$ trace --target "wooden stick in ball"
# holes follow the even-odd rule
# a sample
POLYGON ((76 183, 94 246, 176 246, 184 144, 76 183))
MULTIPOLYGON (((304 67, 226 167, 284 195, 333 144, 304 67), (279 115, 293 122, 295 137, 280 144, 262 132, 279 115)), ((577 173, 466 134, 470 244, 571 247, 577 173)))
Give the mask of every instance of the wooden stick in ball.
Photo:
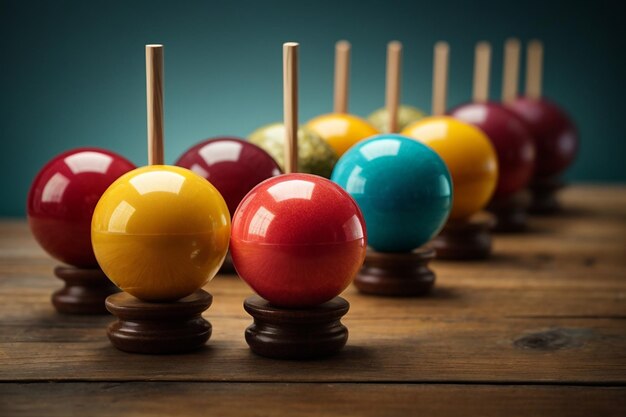
POLYGON ((350 58, 351 44, 347 41, 343 40, 336 43, 335 48, 335 62, 334 85, 334 112, 344 114, 348 112, 349 77, 350 58))
POLYGON ((440 41, 435 44, 434 51, 433 82, 432 115, 436 116, 444 114, 446 110, 447 90, 448 69, 449 53, 449 47, 448 43, 440 41))
POLYGON ((298 120, 298 52, 299 44, 294 42, 288 42, 283 45, 283 91, 284 123, 286 132, 285 151, 285 173, 295 173, 298 169, 298 151, 297 142, 298 120))
POLYGON ((148 141, 148 161, 149 165, 162 165, 164 162, 163 138, 164 134, 163 109, 163 45, 146 45, 145 49, 146 57, 146 81, 147 103, 147 119, 148 141))
POLYGON ((542 92, 543 53, 543 45, 541 41, 533 40, 529 42, 527 49, 526 85, 526 96, 532 99, 537 99, 541 98, 542 92))
POLYGON ((514 37, 505 42, 504 54, 503 73, 502 96, 502 102, 506 104, 510 103, 516 99, 518 94, 519 73, 520 57, 520 41, 514 37))
POLYGON ((398 110, 400 98, 400 80, 402 45, 399 41, 393 41, 388 44, 387 49, 386 87, 386 107, 389 118, 389 133, 396 133, 398 129, 398 110))
POLYGON ((488 101, 489 93, 490 59, 491 61, 491 45, 487 42, 480 42, 476 45, 475 52, 474 74, 473 87, 473 101, 477 103, 483 103, 488 101))

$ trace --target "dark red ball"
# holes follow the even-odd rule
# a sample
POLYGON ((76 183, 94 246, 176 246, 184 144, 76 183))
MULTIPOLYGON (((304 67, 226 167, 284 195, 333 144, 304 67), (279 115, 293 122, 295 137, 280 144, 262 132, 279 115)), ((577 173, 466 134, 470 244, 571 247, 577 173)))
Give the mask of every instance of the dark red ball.
POLYGON ((555 104, 543 98, 539 100, 522 97, 509 104, 509 108, 525 120, 535 141, 536 151, 534 178, 546 178, 553 177, 563 172, 573 161, 577 153, 579 144, 578 131, 568 115, 555 104))
POLYGON ((231 217, 242 199, 254 186, 267 179, 281 173, 280 168, 274 159, 265 151, 259 147, 242 139, 231 137, 219 137, 206 140, 194 146, 184 153, 175 164, 188 169, 205 178, 221 193, 227 204, 231 217))
POLYGON ((45 251, 58 260, 77 267, 92 268, 98 265, 91 245, 91 222, 94 209, 101 196, 110 185, 122 175, 134 169, 134 165, 123 157, 107 150, 95 148, 79 148, 62 153, 47 163, 35 178, 28 195, 27 212, 31 230, 35 238, 45 251))
POLYGON ((496 103, 470 103, 458 107, 450 112, 452 116, 460 120, 478 127, 488 136, 496 151, 498 160, 498 182, 493 198, 506 198, 525 188, 532 178, 535 161, 535 147, 533 138, 526 123, 512 111, 496 103))

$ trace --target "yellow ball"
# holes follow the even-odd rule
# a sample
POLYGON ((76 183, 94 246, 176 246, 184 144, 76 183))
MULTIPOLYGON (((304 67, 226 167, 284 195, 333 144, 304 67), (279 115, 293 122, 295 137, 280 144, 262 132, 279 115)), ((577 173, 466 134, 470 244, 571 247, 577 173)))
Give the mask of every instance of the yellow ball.
POLYGON ((226 203, 218 191, 205 179, 186 169, 178 167, 158 165, 138 168, 122 176, 107 189, 96 206, 92 220, 92 244, 97 261, 104 272, 119 288, 140 299, 147 301, 167 301, 182 298, 193 293, 214 277, 224 260, 228 248, 230 233, 230 217, 226 203))
POLYGON ((450 219, 465 219, 484 208, 492 196, 497 182, 498 170, 496 152, 487 136, 480 129, 450 117, 435 116, 426 118, 413 123, 406 127, 401 134, 414 138, 429 146, 435 150, 447 165, 452 177, 453 187, 453 207, 450 215, 450 219))
POLYGON ((309 121, 305 126, 312 130, 328 142, 339 156, 343 155, 351 146, 364 139, 379 133, 378 130, 366 121, 358 117, 347 114, 334 113, 319 116, 309 121))

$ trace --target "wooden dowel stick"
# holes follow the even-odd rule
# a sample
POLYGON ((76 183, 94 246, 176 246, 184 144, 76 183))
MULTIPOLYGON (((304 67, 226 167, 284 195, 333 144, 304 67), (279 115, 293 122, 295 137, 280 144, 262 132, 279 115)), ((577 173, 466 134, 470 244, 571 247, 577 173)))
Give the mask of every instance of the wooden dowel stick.
POLYGON ((146 81, 147 103, 148 156, 148 161, 149 165, 160 165, 164 164, 164 143, 163 96, 163 45, 146 45, 145 49, 146 55, 146 81))
POLYGON ((488 101, 489 95, 490 62, 491 58, 491 47, 489 43, 485 42, 480 42, 476 45, 475 52, 474 74, 473 87, 473 101, 481 103, 488 101))
POLYGON ((298 120, 298 50, 299 44, 294 42, 288 42, 283 45, 283 91, 284 123, 286 132, 285 151, 285 173, 293 173, 297 172, 298 152, 297 140, 298 120))
POLYGON ((510 103, 516 99, 518 94, 519 73, 520 57, 520 43, 518 39, 512 38, 505 41, 504 55, 502 93, 502 102, 505 104, 510 103))
POLYGON ((350 58, 351 44, 347 41, 343 40, 336 43, 335 48, 335 63, 334 86, 334 113, 348 113, 349 78, 350 58))
POLYGON ((434 51, 433 82, 432 115, 443 115, 446 109, 448 73, 449 47, 448 43, 439 41, 435 44, 434 51))
POLYGON ((526 85, 526 96, 532 99, 539 99, 542 94, 542 83, 543 61, 543 46, 541 42, 537 40, 533 40, 529 42, 527 49, 526 85))
POLYGON ((400 99, 400 80, 402 45, 399 41, 393 41, 388 44, 387 51, 386 85, 386 108, 389 118, 388 131, 391 133, 396 133, 398 129, 398 110, 400 99))

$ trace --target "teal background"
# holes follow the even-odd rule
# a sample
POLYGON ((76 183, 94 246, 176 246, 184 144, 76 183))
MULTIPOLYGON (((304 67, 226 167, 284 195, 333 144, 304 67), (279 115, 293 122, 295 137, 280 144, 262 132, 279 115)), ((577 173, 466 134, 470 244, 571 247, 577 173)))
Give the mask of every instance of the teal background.
POLYGON ((382 105, 384 97, 385 44, 396 38, 404 43, 403 102, 430 110, 432 47, 437 40, 447 40, 451 46, 449 106, 468 100, 471 87, 474 42, 488 39, 494 46, 491 97, 500 97, 502 45, 507 37, 516 36, 525 41, 537 37, 545 42, 544 92, 569 111, 579 126, 582 138, 581 155, 565 176, 572 181, 626 181, 626 138, 622 127, 625 66, 625 36, 619 2, 479 1, 445 0, 435 1, 360 0, 332 1, 10 1, 0 0, 0 139, 1 143, 0 216, 23 216, 27 191, 38 169, 50 158, 68 148, 97 145, 121 153, 137 164, 146 164, 145 89, 144 45, 149 42, 165 44, 165 95, 166 161, 171 163, 187 148, 206 137, 224 134, 245 136, 261 125, 282 119, 281 43, 292 40, 301 42, 300 93, 300 121, 331 110, 334 42, 345 38, 353 43, 350 110, 363 116, 382 105))

